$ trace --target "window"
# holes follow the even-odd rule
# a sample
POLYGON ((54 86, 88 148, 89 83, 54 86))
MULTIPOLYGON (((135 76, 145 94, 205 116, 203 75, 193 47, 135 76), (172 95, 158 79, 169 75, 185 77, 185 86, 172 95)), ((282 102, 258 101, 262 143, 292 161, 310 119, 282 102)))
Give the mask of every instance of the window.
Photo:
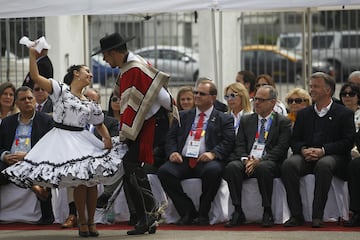
POLYGON ((351 35, 343 35, 341 40, 340 47, 341 48, 359 48, 360 46, 360 42, 359 44, 360 39, 360 35, 353 34, 351 35))
POLYGON ((324 36, 320 35, 322 36, 313 36, 312 43, 312 44, 313 49, 321 49, 330 48, 331 45, 334 39, 334 36, 324 36))

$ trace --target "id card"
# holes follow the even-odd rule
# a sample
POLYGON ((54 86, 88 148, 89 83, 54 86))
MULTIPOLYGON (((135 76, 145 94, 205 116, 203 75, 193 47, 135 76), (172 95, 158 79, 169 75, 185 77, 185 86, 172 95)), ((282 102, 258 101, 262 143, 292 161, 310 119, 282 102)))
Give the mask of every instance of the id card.
POLYGON ((199 154, 200 148, 200 141, 193 140, 191 141, 190 141, 188 146, 187 147, 186 155, 185 155, 186 157, 197 158, 199 154))
POLYGON ((259 143, 256 141, 255 141, 252 147, 252 149, 250 153, 250 156, 252 156, 256 158, 261 159, 263 155, 265 148, 265 143, 259 143))

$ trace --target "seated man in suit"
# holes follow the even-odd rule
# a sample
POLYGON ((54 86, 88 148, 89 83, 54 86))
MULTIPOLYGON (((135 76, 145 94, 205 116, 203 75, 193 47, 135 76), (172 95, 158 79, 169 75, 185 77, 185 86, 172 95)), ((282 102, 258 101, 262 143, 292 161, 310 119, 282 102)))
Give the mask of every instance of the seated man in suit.
POLYGON ((217 192, 221 182, 225 160, 228 156, 233 148, 235 137, 232 117, 219 111, 214 108, 214 102, 216 99, 217 89, 214 83, 210 79, 201 78, 197 84, 194 93, 196 108, 180 112, 180 123, 174 120, 168 134, 166 144, 166 153, 169 160, 162 165, 158 171, 158 176, 165 191, 172 200, 181 218, 177 223, 179 225, 189 225, 193 223, 200 225, 209 225, 209 213, 212 202, 217 192), (181 180, 194 177, 201 178, 202 182, 202 193, 200 199, 199 213, 198 214, 192 201, 184 192, 181 185, 181 180))
MULTIPOLYGON (((5 169, 6 167, 24 159, 24 157, 29 150, 36 144, 38 140, 48 132, 53 126, 53 122, 51 116, 47 115, 47 114, 35 111, 35 99, 32 91, 28 86, 24 86, 17 89, 15 93, 15 102, 18 107, 20 112, 3 119, 0 126, 0 142, 1 170, 5 169)), ((51 202, 51 195, 49 191, 39 186, 33 186, 32 190, 34 191, 40 200, 41 206, 42 216, 38 223, 39 224, 53 224, 54 219, 51 202)), ((7 184, 10 182, 4 174, 0 173, 0 184, 7 184)))
POLYGON ((314 105, 310 106, 299 111, 294 125, 291 143, 291 147, 294 154, 283 162, 282 169, 282 178, 287 194, 287 200, 291 216, 289 220, 285 222, 284 227, 290 227, 303 225, 304 221, 302 205, 300 193, 300 177, 309 174, 315 174, 315 182, 314 197, 312 209, 312 227, 317 228, 321 227, 326 203, 333 176, 345 177, 347 165, 351 159, 351 150, 354 145, 355 126, 354 121, 354 113, 345 107, 332 101, 332 96, 335 91, 335 80, 330 76, 324 73, 318 72, 311 75, 309 89, 314 105))
POLYGON ((46 113, 52 113, 53 111, 53 105, 52 101, 49 97, 49 96, 48 92, 41 88, 40 87, 37 83, 34 83, 34 87, 33 92, 36 102, 36 110, 39 111, 46 113))
POLYGON ((243 116, 240 121, 240 125, 236 140, 235 147, 228 160, 229 162, 225 168, 224 179, 228 182, 230 193, 235 210, 230 221, 224 227, 233 227, 241 224, 245 222, 245 216, 242 210, 241 203, 241 195, 243 180, 250 177, 255 177, 258 181, 258 185, 262 199, 262 205, 264 208, 262 224, 263 228, 273 226, 274 222, 271 206, 271 202, 273 189, 273 179, 280 176, 280 172, 281 164, 287 155, 291 133, 291 123, 288 118, 273 111, 277 97, 277 92, 271 85, 263 86, 258 89, 254 98, 254 107, 255 113, 243 116))

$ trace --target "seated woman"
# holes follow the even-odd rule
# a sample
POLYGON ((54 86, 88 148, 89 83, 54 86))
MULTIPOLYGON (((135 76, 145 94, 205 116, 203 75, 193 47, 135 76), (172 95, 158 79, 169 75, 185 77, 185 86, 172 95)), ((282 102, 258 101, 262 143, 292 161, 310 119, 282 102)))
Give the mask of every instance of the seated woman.
POLYGON ((19 109, 16 107, 14 97, 15 91, 15 87, 12 83, 8 82, 7 82, 0 84, 0 124, 2 120, 3 119, 12 114, 19 112, 19 109))
POLYGON ((252 112, 251 109, 250 101, 248 92, 244 85, 240 83, 232 83, 225 88, 224 95, 224 99, 227 101, 230 114, 233 116, 234 120, 235 133, 237 133, 237 131, 240 125, 240 120, 243 115, 247 114, 252 112))
POLYGON ((176 103, 179 111, 191 109, 195 107, 194 96, 193 92, 193 88, 189 86, 185 86, 185 87, 180 88, 177 94, 177 96, 176 103))
MULTIPOLYGON (((346 83, 341 87, 339 96, 340 98, 341 103, 346 107, 354 111, 354 120, 355 124, 356 132, 358 132, 360 125, 360 108, 359 104, 360 98, 360 90, 358 86, 352 83, 346 83)), ((351 151, 352 158, 359 157, 360 157, 359 151, 358 151, 357 147, 354 147, 351 151)))
POLYGON ((295 122, 297 112, 306 107, 311 105, 312 103, 311 97, 307 91, 301 88, 297 87, 289 91, 286 96, 285 99, 288 109, 288 117, 291 121, 293 126, 295 122))

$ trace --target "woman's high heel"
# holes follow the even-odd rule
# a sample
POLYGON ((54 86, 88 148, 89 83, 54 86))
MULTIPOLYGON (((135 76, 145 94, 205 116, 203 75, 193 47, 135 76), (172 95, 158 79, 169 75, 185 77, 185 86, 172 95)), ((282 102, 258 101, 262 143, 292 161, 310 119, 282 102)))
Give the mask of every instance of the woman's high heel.
POLYGON ((92 237, 98 237, 99 236, 99 232, 97 230, 93 231, 90 231, 90 227, 92 226, 96 226, 96 224, 94 223, 90 224, 88 224, 89 230, 89 236, 92 237))
POLYGON ((90 234, 89 231, 81 231, 80 227, 83 226, 87 226, 87 224, 79 224, 79 236, 82 237, 89 237, 90 234))

